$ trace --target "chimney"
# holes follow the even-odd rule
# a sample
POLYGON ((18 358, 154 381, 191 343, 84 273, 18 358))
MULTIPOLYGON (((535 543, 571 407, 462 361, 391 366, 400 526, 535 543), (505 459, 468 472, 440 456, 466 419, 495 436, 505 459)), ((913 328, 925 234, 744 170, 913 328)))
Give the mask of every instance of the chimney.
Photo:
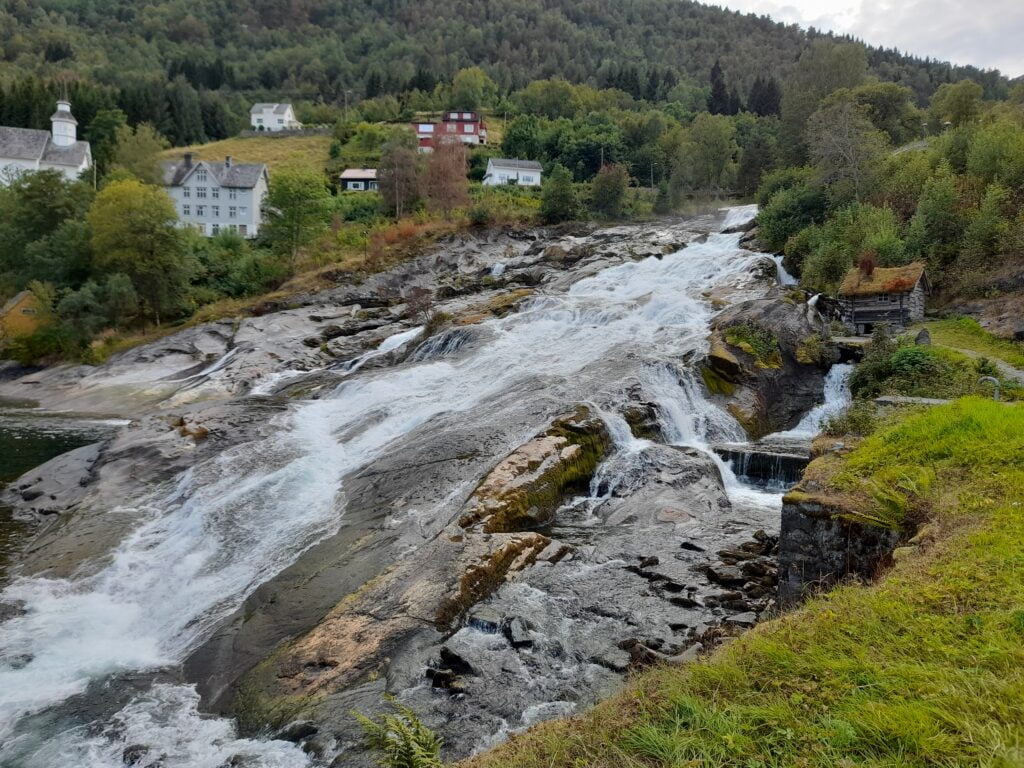
POLYGON ((184 153, 184 167, 189 170, 193 164, 193 153, 184 153))
POLYGON ((227 168, 231 168, 232 166, 232 157, 230 156, 226 156, 225 159, 225 167, 227 168))

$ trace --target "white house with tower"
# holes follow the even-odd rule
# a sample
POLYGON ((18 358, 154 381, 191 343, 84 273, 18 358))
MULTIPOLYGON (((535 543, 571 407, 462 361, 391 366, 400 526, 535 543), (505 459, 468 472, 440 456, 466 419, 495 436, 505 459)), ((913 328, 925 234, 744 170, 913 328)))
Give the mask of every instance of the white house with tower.
POLYGON ((262 223, 262 205, 268 189, 269 176, 266 164, 235 163, 229 155, 223 162, 195 161, 193 153, 185 153, 180 161, 163 163, 164 187, 173 200, 182 226, 191 227, 209 238, 224 232, 233 232, 247 238, 257 237, 262 223))
POLYGON ((77 121, 72 114, 70 101, 62 99, 57 102, 56 112, 51 116, 51 131, 0 126, 0 184, 5 185, 22 173, 45 170, 57 170, 70 180, 76 180, 83 172, 92 168, 92 157, 90 143, 77 139, 77 121))

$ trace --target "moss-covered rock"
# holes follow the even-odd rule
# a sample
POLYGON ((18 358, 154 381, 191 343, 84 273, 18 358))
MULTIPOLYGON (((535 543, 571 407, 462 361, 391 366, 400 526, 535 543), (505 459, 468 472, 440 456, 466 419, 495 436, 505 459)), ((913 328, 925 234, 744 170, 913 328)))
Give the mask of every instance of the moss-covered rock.
POLYGON ((558 420, 545 432, 524 444, 503 460, 487 475, 475 491, 459 521, 462 528, 480 527, 487 533, 519 531, 547 525, 562 502, 586 488, 598 465, 610 448, 611 440, 604 423, 581 406, 574 415, 558 420))

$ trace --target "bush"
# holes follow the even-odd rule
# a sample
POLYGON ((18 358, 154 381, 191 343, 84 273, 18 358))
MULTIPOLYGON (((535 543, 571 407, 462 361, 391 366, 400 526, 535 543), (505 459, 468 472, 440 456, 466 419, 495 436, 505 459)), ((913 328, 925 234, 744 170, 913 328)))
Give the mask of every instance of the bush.
POLYGON ((782 365, 781 353, 778 341, 773 334, 749 323, 743 323, 729 327, 725 331, 724 336, 727 343, 755 357, 757 366, 767 368, 776 368, 782 365))
POLYGON ((768 250, 781 253, 790 237, 810 226, 821 222, 826 218, 828 202, 824 190, 817 186, 803 185, 798 187, 785 188, 775 194, 761 211, 758 217, 759 231, 759 238, 768 250))
POLYGON ((822 433, 829 436, 838 437, 847 435, 866 436, 872 434, 879 424, 879 409, 874 403, 868 400, 855 400, 842 412, 826 420, 822 428, 822 433))
POLYGON ((380 765, 386 768, 442 768, 440 753, 442 743, 439 737, 423 724, 412 710, 398 703, 391 697, 386 698, 397 714, 381 714, 377 720, 373 720, 357 712, 352 713, 363 727, 366 745, 371 749, 381 754, 380 765))
POLYGON ((783 190, 806 185, 814 178, 816 172, 814 168, 806 167, 788 167, 765 174, 755 195, 758 206, 765 207, 776 194, 783 190))

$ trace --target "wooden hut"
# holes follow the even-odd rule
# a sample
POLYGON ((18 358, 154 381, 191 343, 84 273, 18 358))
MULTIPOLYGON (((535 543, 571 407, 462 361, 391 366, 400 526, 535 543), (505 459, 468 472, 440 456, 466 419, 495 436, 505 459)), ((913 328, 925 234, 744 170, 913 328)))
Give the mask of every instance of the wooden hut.
POLYGON ((839 291, 844 323, 851 332, 860 335, 869 335, 875 326, 884 322, 894 328, 904 328, 923 319, 926 300, 930 287, 923 262, 914 262, 905 266, 889 268, 877 267, 871 270, 852 268, 845 277, 839 291))

